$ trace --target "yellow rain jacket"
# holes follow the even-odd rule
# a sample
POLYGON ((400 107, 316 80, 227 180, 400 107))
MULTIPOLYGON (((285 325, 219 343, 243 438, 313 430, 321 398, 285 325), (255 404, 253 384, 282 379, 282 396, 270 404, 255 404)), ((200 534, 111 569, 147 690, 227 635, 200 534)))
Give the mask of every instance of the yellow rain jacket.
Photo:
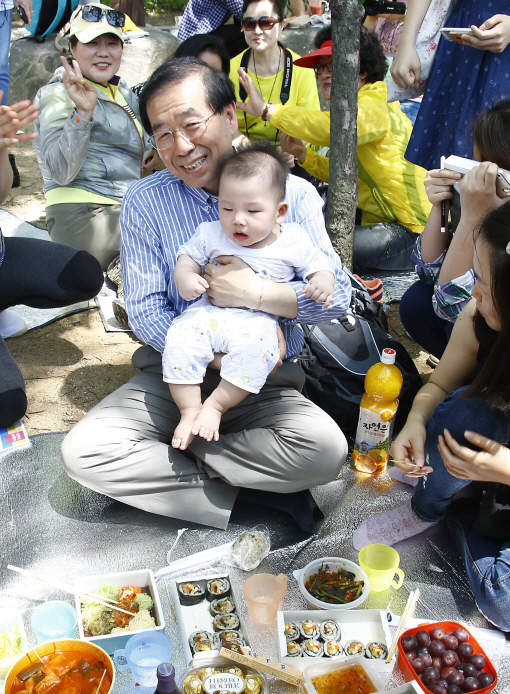
MULTIPOLYGON (((358 94, 357 139, 359 198, 357 207, 362 210, 362 226, 368 226, 378 222, 397 221, 416 233, 421 233, 427 220, 431 206, 423 184, 426 173, 424 169, 407 161, 404 157, 412 129, 411 123, 401 110, 399 102, 387 103, 387 87, 383 81, 363 85, 358 94)), ((269 123, 291 136, 302 139, 313 145, 330 145, 330 113, 311 111, 300 107, 277 106, 269 123)), ((307 147, 307 157, 302 167, 322 181, 329 181, 329 159, 307 147)))

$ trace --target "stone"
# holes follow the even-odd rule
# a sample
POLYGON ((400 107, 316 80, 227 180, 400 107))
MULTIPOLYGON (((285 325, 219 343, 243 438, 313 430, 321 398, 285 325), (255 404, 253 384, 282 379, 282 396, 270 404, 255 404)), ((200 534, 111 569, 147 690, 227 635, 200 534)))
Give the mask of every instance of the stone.
MULTIPOLYGON (((32 39, 21 38, 12 40, 10 54, 10 79, 9 104, 25 99, 33 100, 39 88, 45 85, 51 78, 56 68, 61 65, 60 58, 61 53, 54 46, 55 34, 51 34, 45 42, 40 43, 32 39)), ((148 26, 144 29, 149 32, 149 36, 135 39, 125 44, 119 74, 125 79, 129 86, 133 86, 147 79, 155 69, 173 54, 179 44, 178 40, 169 32, 148 26)))

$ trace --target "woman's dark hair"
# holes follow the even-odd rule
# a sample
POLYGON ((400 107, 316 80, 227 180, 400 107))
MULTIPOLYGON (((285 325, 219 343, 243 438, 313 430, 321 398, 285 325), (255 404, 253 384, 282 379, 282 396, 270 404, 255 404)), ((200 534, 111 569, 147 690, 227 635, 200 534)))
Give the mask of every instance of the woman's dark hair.
POLYGON ((230 56, 221 37, 210 34, 197 34, 188 38, 180 44, 172 58, 194 57, 198 58, 202 52, 207 51, 219 56, 221 60, 223 72, 228 75, 230 71, 230 56))
POLYGON ((78 42, 78 38, 75 36, 70 36, 68 40, 71 47, 74 48, 75 48, 78 42))
POLYGON ((379 81, 383 81, 387 71, 388 65, 387 61, 380 43, 376 36, 370 32, 365 27, 361 27, 360 34, 360 75, 367 74, 366 79, 366 83, 373 83, 379 81))
POLYGON ((481 314, 477 311, 473 319, 475 335, 479 342, 483 351, 490 350, 486 360, 470 387, 465 392, 465 397, 482 399, 490 405, 501 408, 506 412, 510 411, 510 361, 508 357, 508 347, 510 343, 510 255, 507 250, 510 239, 510 201, 488 213, 475 233, 477 241, 485 244, 488 249, 490 266, 490 288, 493 305, 500 324, 500 330, 496 331, 490 328, 481 314))
POLYGON ((314 39, 314 46, 316 49, 320 49, 322 45, 325 41, 332 40, 332 33, 331 24, 321 29, 316 35, 314 39))
POLYGON ((496 163, 500 168, 510 169, 510 98, 506 98, 479 116, 474 123, 472 128, 473 138, 480 151, 482 161, 488 161, 496 163))
MULTIPOLYGON (((278 19, 283 20, 285 15, 282 0, 269 0, 273 6, 273 12, 277 15, 278 19)), ((245 14, 249 5, 259 0, 244 0, 243 4, 242 13, 243 18, 245 14)))
POLYGON ((167 85, 181 83, 191 76, 198 75, 202 78, 203 82, 206 103, 213 112, 222 112, 228 104, 235 102, 235 94, 233 86, 226 74, 211 67, 203 61, 192 57, 173 58, 161 65, 150 77, 145 84, 139 96, 139 103, 140 119, 147 134, 152 135, 152 127, 147 112, 147 104, 156 94, 164 89, 167 85))
POLYGON ((266 140, 258 140, 228 153, 218 166, 216 172, 217 181, 220 181, 222 175, 231 175, 240 180, 249 179, 255 177, 262 177, 270 182, 272 191, 278 201, 283 201, 285 194, 287 177, 289 169, 285 159, 279 149, 266 140))

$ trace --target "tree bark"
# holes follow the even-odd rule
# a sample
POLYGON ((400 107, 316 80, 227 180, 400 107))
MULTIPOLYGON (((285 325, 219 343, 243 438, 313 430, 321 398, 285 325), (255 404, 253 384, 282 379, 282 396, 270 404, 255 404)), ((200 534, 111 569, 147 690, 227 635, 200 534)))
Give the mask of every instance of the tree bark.
POLYGON ((331 143, 327 219, 327 228, 335 249, 347 267, 352 269, 352 259, 355 217, 358 197, 357 130, 357 90, 359 75, 359 32, 364 14, 363 5, 359 5, 357 0, 330 0, 333 46, 332 65, 331 130, 331 143))

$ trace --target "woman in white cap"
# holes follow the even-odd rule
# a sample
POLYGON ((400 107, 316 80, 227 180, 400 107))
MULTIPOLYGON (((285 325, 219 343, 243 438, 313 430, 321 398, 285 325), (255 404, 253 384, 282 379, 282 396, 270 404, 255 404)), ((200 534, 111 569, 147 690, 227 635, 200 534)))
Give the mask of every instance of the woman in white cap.
POLYGON ((35 123, 37 136, 34 146, 44 180, 47 226, 52 240, 88 251, 98 259, 104 270, 119 252, 120 244, 119 218, 121 201, 128 187, 139 178, 145 149, 145 135, 139 119, 137 97, 117 74, 122 59, 124 14, 99 3, 93 3, 77 8, 70 21, 69 43, 73 67, 62 57, 63 67, 57 69, 50 82, 38 91, 35 102, 39 106, 40 116, 35 123))

